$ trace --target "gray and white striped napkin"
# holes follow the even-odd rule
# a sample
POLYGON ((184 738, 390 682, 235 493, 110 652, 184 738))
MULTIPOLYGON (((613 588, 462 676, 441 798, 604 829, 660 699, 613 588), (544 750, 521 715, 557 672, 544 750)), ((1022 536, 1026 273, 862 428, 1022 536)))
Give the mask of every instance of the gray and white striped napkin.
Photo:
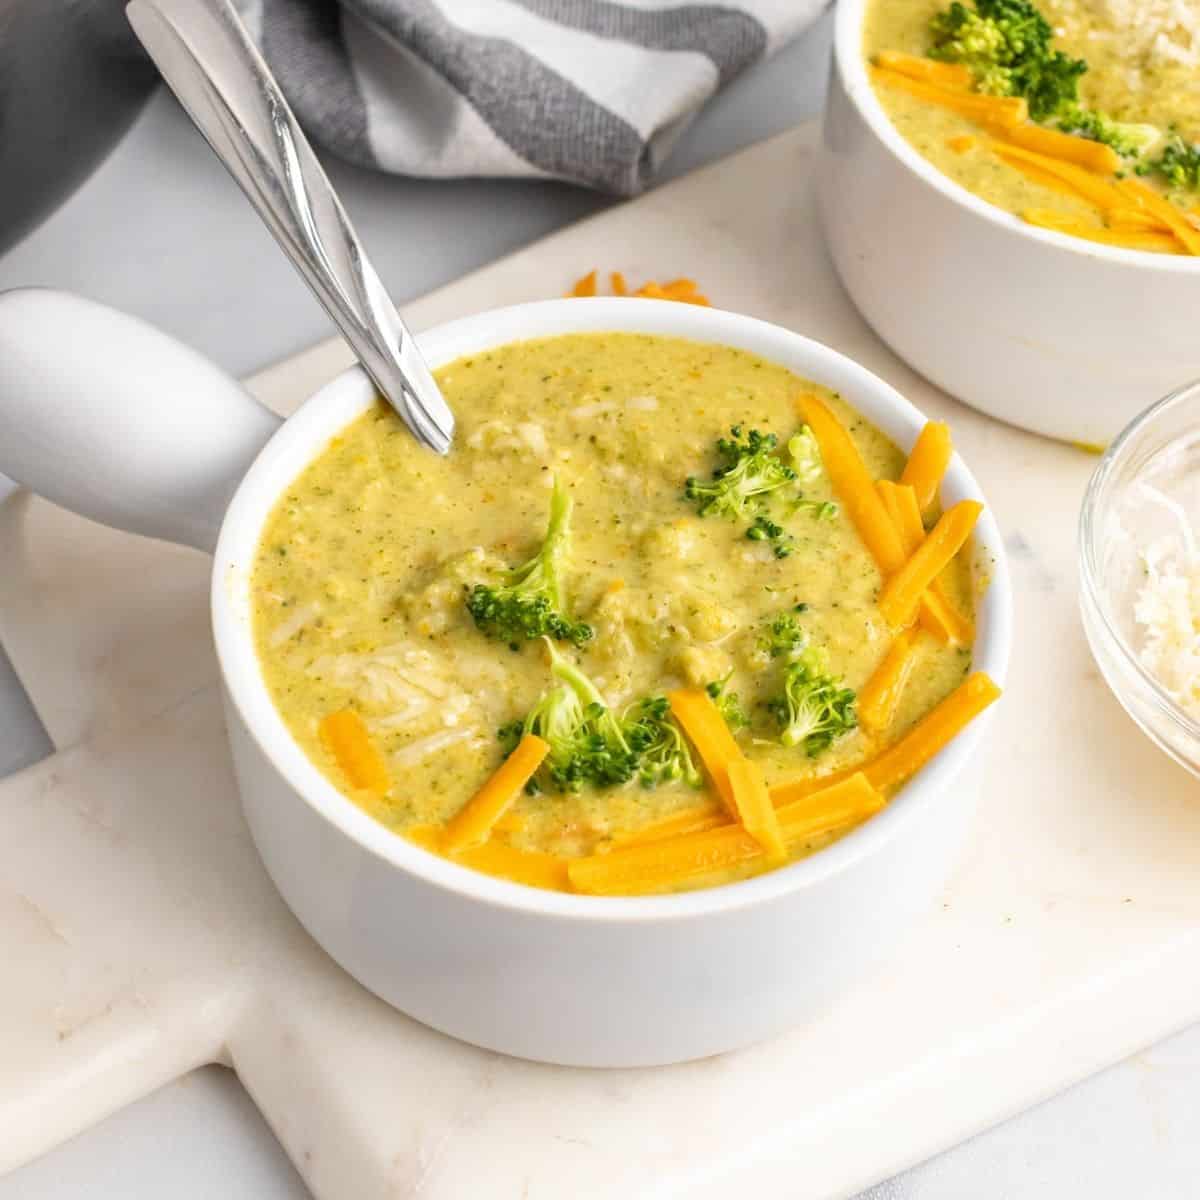
POLYGON ((313 139, 341 157, 390 172, 429 177, 492 176, 558 178, 625 196, 647 186, 694 114, 718 89, 811 24, 828 0, 732 0, 725 4, 664 0, 243 0, 243 12, 282 88, 313 139))

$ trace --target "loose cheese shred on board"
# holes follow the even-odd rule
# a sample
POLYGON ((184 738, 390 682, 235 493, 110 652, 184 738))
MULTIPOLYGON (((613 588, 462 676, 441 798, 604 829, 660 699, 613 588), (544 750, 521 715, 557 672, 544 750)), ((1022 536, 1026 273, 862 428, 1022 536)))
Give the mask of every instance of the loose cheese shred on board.
MULTIPOLYGON (((624 275, 620 272, 611 272, 610 277, 612 294, 618 296, 632 295, 636 297, 669 300, 703 306, 710 306, 710 300, 699 291, 696 282, 689 278, 678 278, 663 284, 653 281, 648 281, 635 291, 630 291, 624 275)), ((567 295, 571 297, 589 297, 597 295, 597 272, 593 270, 575 282, 567 295)))

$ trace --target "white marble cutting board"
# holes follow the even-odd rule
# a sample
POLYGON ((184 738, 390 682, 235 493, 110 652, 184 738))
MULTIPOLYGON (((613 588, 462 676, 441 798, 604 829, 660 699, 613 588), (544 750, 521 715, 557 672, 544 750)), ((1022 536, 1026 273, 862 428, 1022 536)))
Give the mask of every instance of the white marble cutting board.
MULTIPOLYGON (((272 892, 241 823, 220 726, 206 616, 206 560, 198 554, 112 533, 21 495, 0 508, 0 636, 61 753, 0 786, 0 1171, 17 1164, 168 1079, 210 1060, 234 1067, 319 1199, 521 1200, 847 1196, 1200 1017, 1200 802, 1194 782, 1149 745, 1110 698, 1088 656, 1075 611, 1074 514, 1093 460, 976 415, 915 378, 861 324, 834 279, 814 226, 807 181, 816 131, 806 126, 537 244, 408 308, 417 327, 486 306, 556 293, 590 266, 622 268, 632 279, 694 273, 719 304, 781 322, 839 347, 889 379, 931 415, 949 419, 1009 538, 1017 598, 1017 655, 988 756, 983 808, 964 864, 944 898, 888 968, 821 1022, 760 1047, 697 1064, 655 1071, 580 1071, 531 1065, 462 1046, 395 1014, 350 981, 308 939, 272 892)), ((259 376, 258 394, 285 411, 349 360, 333 343, 259 376)))

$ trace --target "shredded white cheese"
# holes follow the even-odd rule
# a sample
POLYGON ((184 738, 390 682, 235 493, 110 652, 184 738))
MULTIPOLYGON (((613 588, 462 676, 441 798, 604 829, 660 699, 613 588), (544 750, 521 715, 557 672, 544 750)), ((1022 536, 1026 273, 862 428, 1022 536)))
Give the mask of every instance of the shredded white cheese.
POLYGON ((413 741, 392 755, 393 762, 402 766, 412 766, 435 753, 440 752, 457 743, 476 739, 478 732, 474 729, 469 728, 441 732, 413 741))
POLYGON ((614 412, 622 408, 637 412, 652 412, 658 409, 657 397, 650 395, 639 395, 628 398, 623 402, 611 399, 594 401, 576 406, 571 412, 572 417, 583 420, 587 420, 614 412))
POLYGON ((450 695, 451 686, 434 671, 434 658, 426 651, 407 647, 401 642, 372 652, 323 655, 313 661, 306 671, 309 676, 327 678, 336 685, 352 690, 358 699, 371 705, 407 713, 424 695, 441 701, 450 695))
POLYGON ((1179 706, 1193 718, 1200 721, 1200 563, 1179 553, 1178 543, 1173 539, 1160 539, 1143 554, 1146 578, 1138 593, 1134 611, 1135 619, 1143 631, 1143 644, 1139 653, 1139 659, 1179 706))
POLYGON ((298 607, 289 618, 281 622, 271 633, 267 639, 268 645, 272 648, 277 648, 290 640, 319 616, 321 612, 320 607, 315 603, 298 607))
POLYGON ((514 451, 520 454, 530 453, 536 458, 545 458, 550 451, 543 427, 533 422, 520 422, 513 425, 500 420, 490 420, 482 423, 467 436, 467 445, 473 449, 485 449, 493 452, 514 451))
POLYGON ((1179 532, 1155 539, 1141 554, 1145 576, 1135 598, 1134 619, 1143 632, 1139 659, 1170 696, 1191 717, 1200 721, 1200 555, 1188 516, 1180 504, 1145 483, 1141 489, 1146 498, 1168 510, 1174 518, 1179 532))
POLYGON ((543 427, 539 424, 528 422, 516 424, 516 432, 524 444, 538 457, 543 458, 547 457, 549 450, 548 442, 543 427))
POLYGON ((1120 45, 1126 61, 1174 62, 1188 67, 1200 65, 1200 4, 1195 0, 1093 0, 1098 13, 1122 35, 1120 45))
POLYGON ((615 400, 603 400, 580 405, 571 410, 571 415, 578 419, 587 420, 616 410, 618 406, 615 400))

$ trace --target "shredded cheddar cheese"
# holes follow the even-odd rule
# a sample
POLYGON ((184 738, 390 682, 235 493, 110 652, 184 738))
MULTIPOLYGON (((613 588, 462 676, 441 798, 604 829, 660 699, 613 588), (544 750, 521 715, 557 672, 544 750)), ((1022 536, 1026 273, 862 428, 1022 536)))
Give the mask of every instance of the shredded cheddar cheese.
MULTIPOLYGON (((695 280, 683 277, 664 283, 649 281, 631 293, 623 272, 611 272, 610 277, 611 295, 669 300, 703 306, 711 306, 710 299, 699 291, 695 280)), ((590 297, 598 295, 598 271, 592 270, 574 283, 568 293, 568 297, 590 297)))
POLYGON ((1200 720, 1200 557, 1188 515, 1178 503, 1145 483, 1141 485, 1145 495, 1171 512, 1180 532, 1154 539, 1141 554, 1146 577, 1135 597, 1134 618, 1143 635, 1138 654, 1141 662, 1180 707, 1192 718, 1200 720))

